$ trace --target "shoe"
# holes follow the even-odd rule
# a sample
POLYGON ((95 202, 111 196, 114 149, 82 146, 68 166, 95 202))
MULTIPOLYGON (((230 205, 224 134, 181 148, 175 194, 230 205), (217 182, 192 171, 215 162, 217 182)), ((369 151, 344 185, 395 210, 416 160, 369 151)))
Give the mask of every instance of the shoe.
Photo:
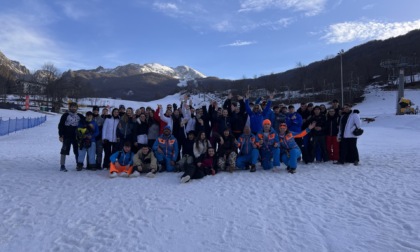
POLYGON ((280 172, 280 166, 274 166, 272 170, 274 172, 280 172))
POLYGON ((256 172, 256 167, 253 163, 253 165, 251 165, 250 172, 256 172))
POLYGON ((60 171, 65 172, 67 172, 68 171, 63 164, 62 166, 61 164, 60 171))
POLYGON ((336 162, 335 162, 332 164, 343 165, 344 163, 345 162, 338 161, 336 162))
POLYGON ((296 169, 292 169, 288 170, 289 173, 294 174, 296 173, 296 169))
POLYGON ((76 171, 77 169, 77 171, 81 171, 83 168, 83 163, 77 163, 76 171))
POLYGON ((288 165, 286 169, 289 173, 290 170, 292 170, 288 165))
POLYGON ((356 166, 360 165, 359 164, 359 161, 355 161, 354 164, 356 166))
POLYGON ((190 177, 189 175, 185 176, 181 178, 181 183, 185 183, 189 182, 191 178, 190 177))
POLYGON ((118 175, 121 177, 127 177, 130 175, 126 172, 122 172, 118 175))
POLYGON ((140 173, 138 171, 134 171, 133 173, 128 176, 131 178, 132 178, 140 176, 140 173))
POLYGON ((231 173, 233 173, 234 169, 235 171, 235 166, 229 166, 228 171, 231 173))
POLYGON ((150 178, 154 178, 155 177, 155 173, 151 172, 150 172, 146 174, 146 177, 150 178))
POLYGON ((114 178, 118 176, 119 175, 115 172, 111 172, 113 173, 110 173, 109 177, 112 178, 114 178))

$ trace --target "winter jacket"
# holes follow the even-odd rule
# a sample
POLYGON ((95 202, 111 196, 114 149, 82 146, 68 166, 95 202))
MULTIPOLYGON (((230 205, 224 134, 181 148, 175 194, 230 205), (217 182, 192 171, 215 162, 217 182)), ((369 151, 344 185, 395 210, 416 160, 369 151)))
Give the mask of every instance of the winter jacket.
POLYGON ((253 145, 256 143, 256 138, 254 134, 250 133, 249 135, 243 134, 239 137, 238 141, 238 145, 239 151, 240 149, 239 155, 246 155, 251 154, 252 150, 255 149, 253 145))
POLYGON ((272 127, 270 130, 270 131, 266 137, 263 131, 260 131, 257 135, 257 143, 256 143, 259 148, 263 150, 271 150, 275 148, 278 148, 278 146, 277 147, 273 146, 276 144, 278 145, 279 144, 279 137, 277 133, 277 131, 276 133, 272 127))
POLYGON ((104 119, 99 115, 95 116, 94 114, 93 119, 96 123, 98 127, 99 131, 99 133, 97 137, 96 136, 96 141, 98 141, 102 139, 102 132, 104 121, 104 119))
POLYGON ((334 114, 334 116, 327 115, 326 126, 326 135, 329 136, 337 136, 338 134, 339 129, 339 125, 340 117, 336 114, 334 114))
POLYGON ((194 144, 193 149, 194 157, 197 158, 201 157, 202 155, 206 153, 208 148, 211 147, 212 147, 210 141, 206 139, 203 141, 196 141, 194 144))
POLYGON ((176 161, 179 153, 178 144, 177 139, 172 135, 166 136, 163 134, 156 139, 152 149, 156 152, 158 151, 158 148, 162 150, 165 157, 171 158, 172 161, 176 161))
POLYGON ((314 136, 325 136, 326 134, 326 130, 325 132, 326 126, 326 120, 325 115, 324 115, 318 114, 320 115, 314 115, 309 119, 308 120, 308 124, 311 124, 312 122, 316 122, 316 127, 320 127, 322 129, 318 131, 314 128, 311 132, 311 135, 314 136))
POLYGON ((134 155, 133 160, 133 165, 136 166, 141 166, 150 165, 150 167, 152 170, 156 170, 157 168, 157 160, 152 150, 149 149, 149 151, 147 154, 143 154, 142 150, 141 149, 134 155))
POLYGON ((122 150, 120 151, 118 151, 111 155, 110 159, 111 163, 115 164, 118 161, 121 166, 125 166, 129 165, 129 166, 133 165, 133 154, 131 151, 127 153, 122 150))
POLYGON ((223 140, 223 144, 219 144, 218 151, 219 156, 221 157, 224 155, 228 155, 232 152, 238 153, 237 152, 237 142, 234 136, 230 134, 227 136, 224 135, 222 136, 223 140))
POLYGON ((295 138, 301 138, 307 135, 311 130, 308 128, 303 131, 299 133, 300 132, 294 132, 288 131, 284 134, 283 135, 279 134, 280 148, 281 150, 286 151, 291 150, 289 149, 299 148, 295 141, 295 138))
POLYGON ((102 139, 104 140, 108 140, 109 142, 116 143, 117 141, 117 130, 119 121, 119 117, 112 117, 110 118, 106 118, 103 125, 102 132, 102 139))
POLYGON ((271 105, 271 101, 270 99, 266 105, 266 106, 262 112, 261 111, 257 112, 252 111, 249 105, 249 101, 248 98, 245 102, 245 108, 250 118, 250 123, 251 131, 254 132, 258 132, 262 131, 262 123, 265 118, 271 109, 270 110, 271 105))
POLYGON ((289 113, 287 114, 287 118, 288 118, 286 122, 287 125, 289 130, 293 132, 300 132, 302 129, 302 117, 299 113, 295 112, 293 113, 289 113), (294 116, 294 120, 293 118, 294 116))
POLYGON ((340 121, 340 125, 338 135, 337 137, 340 139, 344 137, 345 138, 359 138, 353 134, 354 129, 359 128, 361 128, 361 121, 358 113, 354 113, 353 111, 350 111, 349 114, 343 114, 341 117, 340 121))

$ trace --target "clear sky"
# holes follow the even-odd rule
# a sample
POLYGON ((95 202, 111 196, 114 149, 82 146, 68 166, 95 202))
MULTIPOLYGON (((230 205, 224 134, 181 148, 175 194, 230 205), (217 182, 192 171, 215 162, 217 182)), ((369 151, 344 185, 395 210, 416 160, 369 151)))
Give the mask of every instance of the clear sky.
POLYGON ((32 71, 40 69, 44 63, 52 63, 63 72, 67 70, 92 69, 100 66, 110 68, 131 63, 143 64, 148 63, 158 63, 172 67, 187 65, 209 76, 232 79, 251 78, 266 74, 282 72, 295 67, 300 63, 305 65, 337 54, 342 49, 346 50, 373 39, 384 39, 404 34, 411 30, 420 29, 420 1, 415 0, 214 0, 74 0, 0 0, 0 50, 10 59, 18 61, 32 71))

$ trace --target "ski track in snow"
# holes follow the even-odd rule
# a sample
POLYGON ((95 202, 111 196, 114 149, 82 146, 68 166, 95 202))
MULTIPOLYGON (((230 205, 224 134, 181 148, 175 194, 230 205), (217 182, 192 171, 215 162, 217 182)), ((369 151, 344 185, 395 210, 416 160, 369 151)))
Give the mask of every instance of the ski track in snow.
POLYGON ((184 184, 179 183, 180 173, 161 173, 152 179, 144 177, 130 179, 124 178, 109 179, 107 171, 75 171, 75 161, 72 153, 67 159, 66 165, 70 172, 64 173, 58 171, 60 144, 56 133, 59 116, 48 116, 47 122, 39 127, 22 131, 0 138, 1 159, 0 188, 0 251, 346 251, 420 251, 420 174, 418 149, 412 139, 419 139, 420 133, 419 128, 420 116, 405 116, 403 124, 396 127, 394 115, 377 117, 377 122, 364 125, 365 133, 358 141, 361 164, 357 167, 352 164, 338 165, 328 163, 299 164, 297 175, 286 174, 283 164, 281 172, 264 171, 260 169, 255 173, 244 171, 218 174, 184 184))

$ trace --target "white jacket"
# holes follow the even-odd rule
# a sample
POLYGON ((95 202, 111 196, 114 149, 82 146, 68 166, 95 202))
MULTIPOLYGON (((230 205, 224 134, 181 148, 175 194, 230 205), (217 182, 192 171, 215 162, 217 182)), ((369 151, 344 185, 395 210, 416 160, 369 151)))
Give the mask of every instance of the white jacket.
MULTIPOLYGON (((349 116, 346 124, 344 128, 344 132, 343 137, 346 138, 358 138, 358 136, 355 136, 353 133, 354 129, 359 128, 361 128, 361 121, 358 113, 353 113, 352 111, 349 116)), ((342 132, 341 131, 341 125, 340 125, 338 134, 338 138, 340 138, 342 132)))
POLYGON ((107 140, 111 142, 117 142, 117 134, 116 134, 119 121, 119 118, 115 118, 111 117, 112 118, 106 118, 103 125, 102 134, 102 138, 103 140, 107 140))

